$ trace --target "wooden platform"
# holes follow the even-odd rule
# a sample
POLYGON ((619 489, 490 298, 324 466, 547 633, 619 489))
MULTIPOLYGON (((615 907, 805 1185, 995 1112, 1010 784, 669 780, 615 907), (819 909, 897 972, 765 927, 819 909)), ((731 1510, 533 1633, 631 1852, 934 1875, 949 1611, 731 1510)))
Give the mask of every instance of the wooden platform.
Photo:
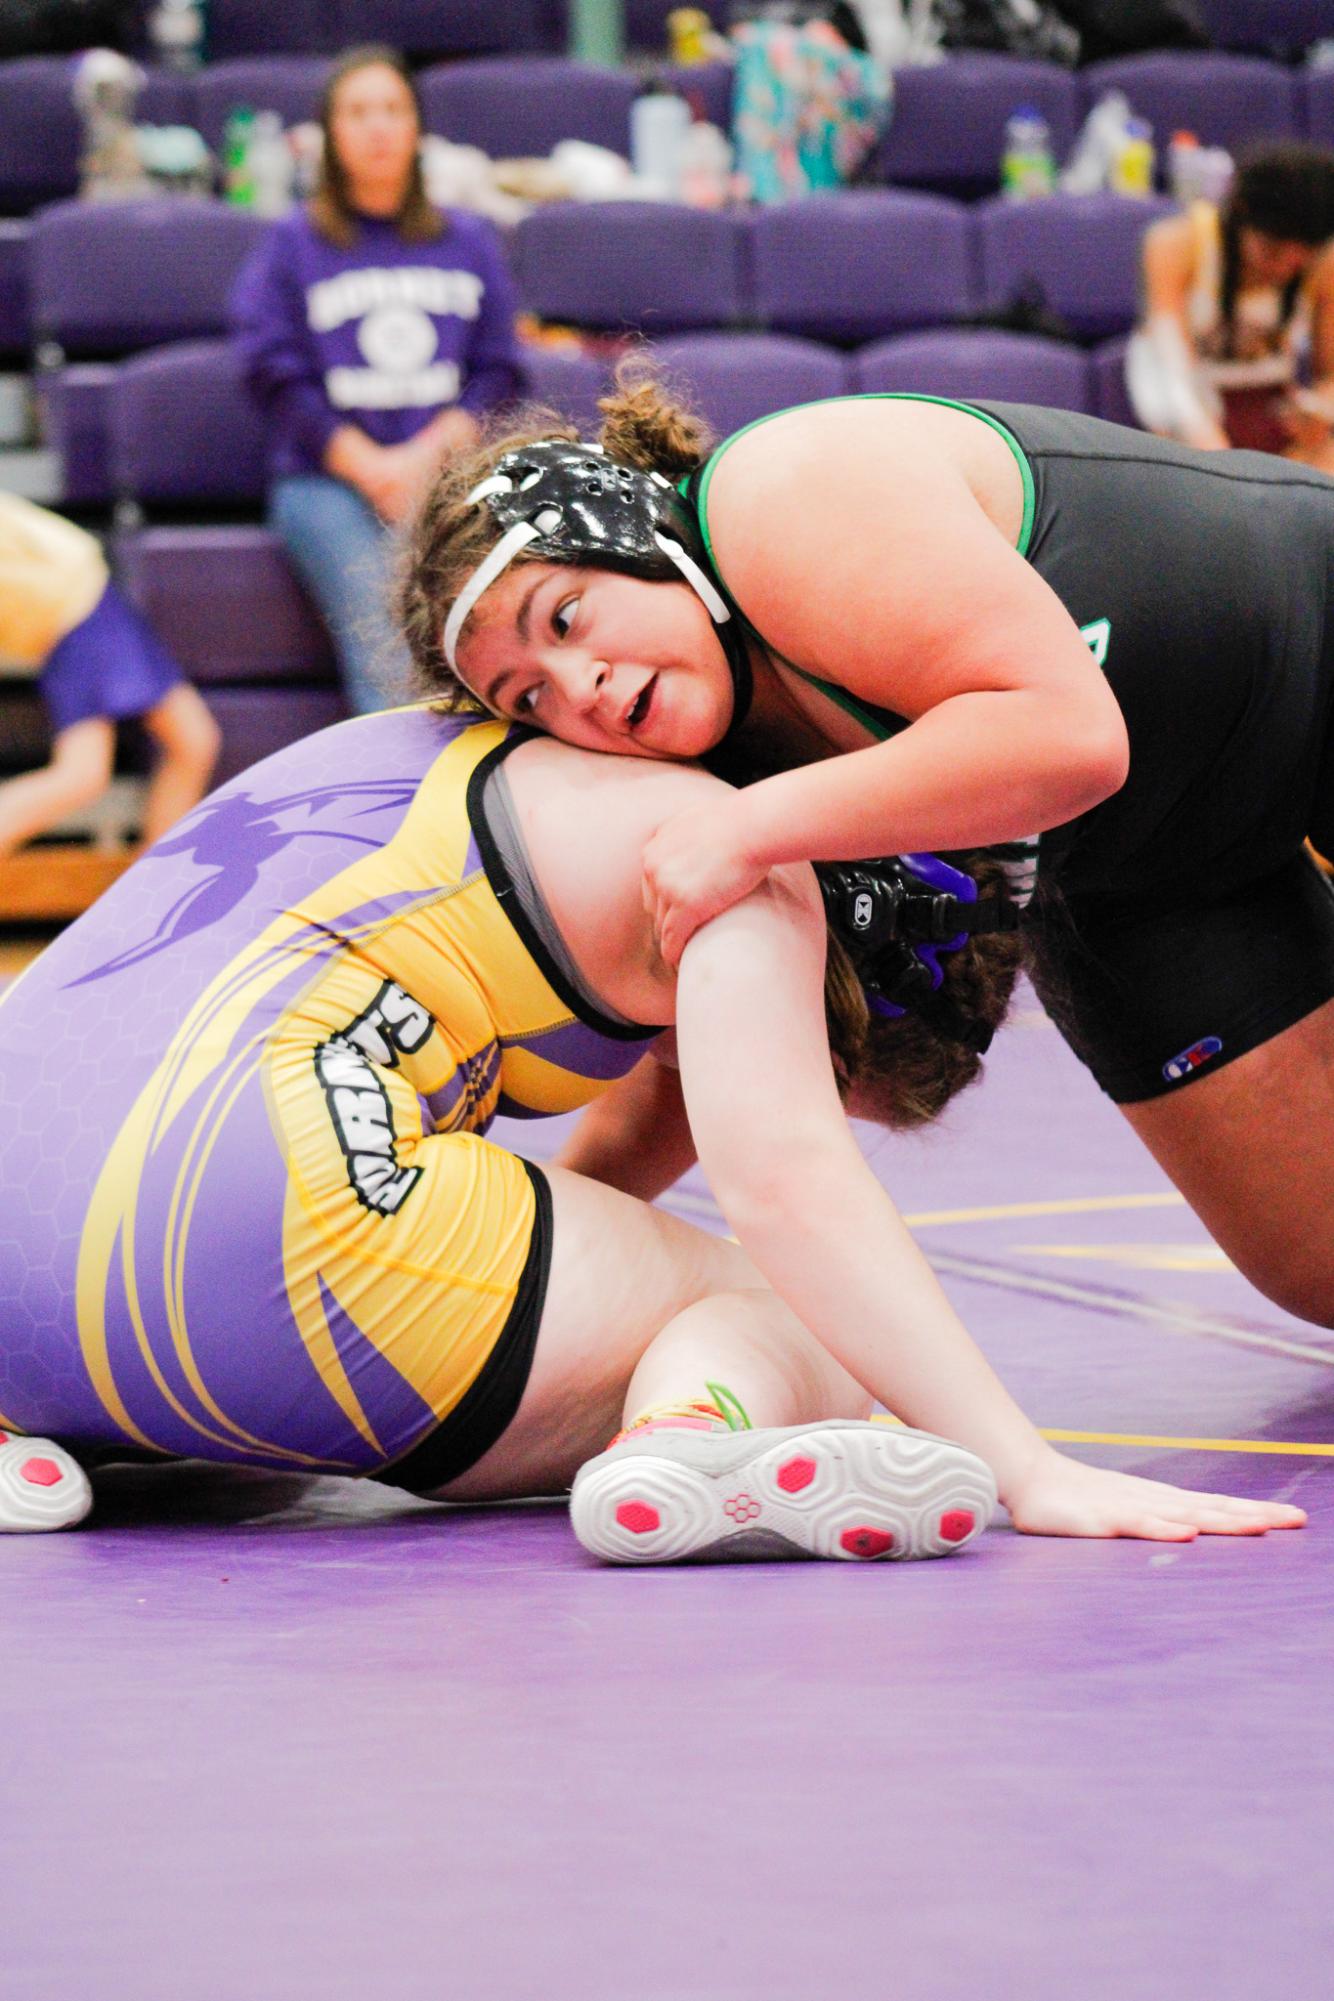
POLYGON ((73 845, 32 846, 0 861, 0 923, 59 920, 76 917, 122 874, 134 858, 133 848, 102 849, 73 845))

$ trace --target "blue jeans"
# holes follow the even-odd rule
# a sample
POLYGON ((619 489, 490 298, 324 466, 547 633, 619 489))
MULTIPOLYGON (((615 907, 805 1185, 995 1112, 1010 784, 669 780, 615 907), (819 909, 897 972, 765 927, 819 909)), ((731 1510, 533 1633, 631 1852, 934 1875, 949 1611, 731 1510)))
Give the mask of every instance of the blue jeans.
POLYGON ((329 628, 348 706, 355 713, 369 713, 409 699, 412 692, 409 655, 389 611, 394 539, 366 500, 345 481, 321 474, 287 476, 274 482, 269 491, 268 520, 329 628))

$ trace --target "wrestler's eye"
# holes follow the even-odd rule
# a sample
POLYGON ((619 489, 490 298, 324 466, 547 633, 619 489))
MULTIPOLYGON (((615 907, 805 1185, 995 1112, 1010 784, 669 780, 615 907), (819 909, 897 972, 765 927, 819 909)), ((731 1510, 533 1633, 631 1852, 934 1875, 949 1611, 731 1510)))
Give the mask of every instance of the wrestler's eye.
POLYGON ((552 624, 561 637, 567 636, 572 626, 580 604, 580 597, 571 596, 561 602, 552 614, 552 624))
POLYGON ((521 716, 533 713, 540 690, 540 684, 535 683, 522 691, 513 703, 514 714, 521 716))

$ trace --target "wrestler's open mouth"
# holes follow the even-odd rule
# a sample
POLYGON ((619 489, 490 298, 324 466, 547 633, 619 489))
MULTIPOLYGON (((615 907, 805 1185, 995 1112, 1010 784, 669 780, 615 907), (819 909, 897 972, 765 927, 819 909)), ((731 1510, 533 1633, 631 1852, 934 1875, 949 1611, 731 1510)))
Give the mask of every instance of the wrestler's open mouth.
POLYGON ((647 681, 627 713, 626 722, 629 729, 633 731, 644 722, 650 711, 656 687, 656 674, 647 681))

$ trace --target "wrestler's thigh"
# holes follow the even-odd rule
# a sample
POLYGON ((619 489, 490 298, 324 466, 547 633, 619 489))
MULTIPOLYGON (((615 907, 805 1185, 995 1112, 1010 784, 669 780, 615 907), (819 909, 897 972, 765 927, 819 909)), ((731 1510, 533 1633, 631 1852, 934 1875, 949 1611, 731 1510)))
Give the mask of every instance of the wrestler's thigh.
POLYGON ((1334 1325, 1334 1009, 1332 1000, 1213 1075, 1203 1074, 1177 1093, 1121 1107, 1130 1123, 1229 1257, 1262 1292, 1291 1312, 1322 1325, 1334 1325))
POLYGON ((567 1486, 581 1463, 603 1448, 620 1423, 624 1396, 636 1365, 657 1334, 683 1309, 712 1294, 762 1287, 763 1281, 739 1247, 625 1194, 559 1168, 548 1167, 553 1210, 551 1262, 533 1364, 519 1409, 502 1439, 446 1492, 454 1499, 557 1490, 567 1486))

